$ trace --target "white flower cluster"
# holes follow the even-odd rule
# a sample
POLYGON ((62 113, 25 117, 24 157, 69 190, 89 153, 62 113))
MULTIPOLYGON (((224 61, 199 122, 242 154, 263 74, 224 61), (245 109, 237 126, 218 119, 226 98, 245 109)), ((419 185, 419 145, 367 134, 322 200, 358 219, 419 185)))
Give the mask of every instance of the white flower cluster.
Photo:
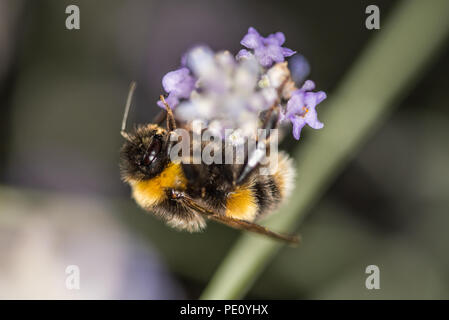
POLYGON ((261 124, 260 113, 272 107, 279 105, 282 99, 289 99, 292 93, 296 89, 287 66, 287 62, 280 62, 267 69, 261 66, 257 59, 252 55, 246 55, 236 59, 228 50, 215 53, 207 47, 200 46, 190 50, 185 57, 185 65, 191 72, 196 81, 188 99, 181 101, 174 111, 177 119, 184 121, 202 120, 205 126, 223 138, 230 138, 236 141, 245 141, 241 138, 254 137, 261 124), (225 129, 236 129, 233 132, 225 129))

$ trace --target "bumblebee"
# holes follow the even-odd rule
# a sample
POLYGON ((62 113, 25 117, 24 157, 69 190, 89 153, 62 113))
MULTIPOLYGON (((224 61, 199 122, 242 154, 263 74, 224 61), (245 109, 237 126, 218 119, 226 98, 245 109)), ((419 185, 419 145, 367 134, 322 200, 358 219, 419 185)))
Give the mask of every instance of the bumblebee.
POLYGON ((120 155, 120 168, 122 180, 130 185, 133 197, 138 205, 176 229, 197 232, 206 227, 206 220, 213 220, 237 229, 247 230, 291 243, 298 243, 298 237, 273 232, 254 222, 272 212, 289 196, 293 186, 294 172, 291 159, 284 153, 279 153, 276 169, 266 175, 261 175, 259 170, 262 165, 269 168, 270 164, 263 164, 254 160, 250 152, 246 154, 244 164, 196 164, 171 161, 169 152, 174 142, 170 141, 170 135, 178 125, 169 106, 161 95, 161 100, 165 106, 162 119, 154 123, 138 126, 131 132, 126 132, 126 122, 136 83, 132 83, 128 96, 122 124, 121 134, 125 139, 120 155), (165 129, 160 125, 166 120, 165 129))

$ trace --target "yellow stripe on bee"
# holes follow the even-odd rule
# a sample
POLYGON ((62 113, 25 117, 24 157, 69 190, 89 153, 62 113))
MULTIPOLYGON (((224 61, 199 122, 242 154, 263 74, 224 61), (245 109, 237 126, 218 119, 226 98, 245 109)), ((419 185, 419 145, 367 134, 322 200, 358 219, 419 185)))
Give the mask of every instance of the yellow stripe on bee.
POLYGON ((257 201, 253 193, 252 189, 246 186, 237 187, 237 188, 234 192, 230 194, 227 200, 226 205, 226 216, 228 216, 237 219, 252 221, 255 219, 258 209, 257 201))
POLYGON ((166 189, 185 190, 187 181, 184 175, 180 164, 170 163, 159 175, 151 179, 136 182, 132 183, 133 195, 134 198, 139 205, 145 208, 151 207, 160 203, 166 198, 166 189))

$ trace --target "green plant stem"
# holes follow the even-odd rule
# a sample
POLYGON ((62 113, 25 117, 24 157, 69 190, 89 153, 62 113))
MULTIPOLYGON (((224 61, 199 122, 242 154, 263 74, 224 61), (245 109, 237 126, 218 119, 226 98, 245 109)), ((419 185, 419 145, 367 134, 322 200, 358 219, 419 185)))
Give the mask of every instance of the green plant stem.
MULTIPOLYGON (((403 95, 416 83, 426 66, 430 64, 447 35, 449 30, 449 1, 445 0, 424 1, 420 0, 408 0, 400 3, 384 24, 381 19, 381 30, 365 31, 377 33, 348 73, 335 93, 328 98, 327 102, 319 107, 323 112, 325 127, 322 131, 305 133, 310 135, 305 143, 300 142, 294 156, 298 174, 296 187, 288 204, 267 221, 266 225, 276 231, 290 232, 297 228, 306 211, 322 196, 329 184, 352 158, 365 140, 381 125, 403 95)), ((202 299, 235 299, 242 298, 280 247, 280 243, 250 234, 243 234, 218 269, 201 296, 202 299)))

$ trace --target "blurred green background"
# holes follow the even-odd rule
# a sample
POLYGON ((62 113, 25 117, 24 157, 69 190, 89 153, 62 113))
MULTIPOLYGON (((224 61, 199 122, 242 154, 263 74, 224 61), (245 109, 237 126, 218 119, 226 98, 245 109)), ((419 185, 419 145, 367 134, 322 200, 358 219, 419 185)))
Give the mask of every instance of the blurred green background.
MULTIPOLYGON (((162 92, 161 79, 165 73, 178 67, 181 55, 193 44, 208 43, 215 50, 228 49, 235 54, 240 48, 239 42, 249 26, 255 26, 263 35, 276 31, 284 31, 287 47, 297 50, 311 63, 311 79, 332 98, 332 93, 362 51, 377 32, 382 32, 382 24, 399 1, 0 1, 0 298, 197 298, 239 235, 239 232, 211 223, 203 234, 177 233, 139 209, 130 198, 130 189, 119 180, 118 151, 122 142, 119 132, 129 81, 137 80, 138 87, 129 122, 148 123, 159 110, 155 103, 162 92), (365 7, 374 3, 381 9, 381 31, 365 29, 365 7), (70 3, 80 6, 81 30, 67 30, 65 9, 70 3), (66 290, 66 265, 78 265, 81 272, 81 290, 66 290)), ((449 54, 447 43, 313 209, 309 210, 299 229, 304 243, 298 248, 283 248, 263 272, 247 295, 247 298, 287 299, 449 299, 449 54), (366 290, 367 265, 379 265, 381 290, 366 290)), ((281 146, 288 150, 302 145, 288 136, 281 146)), ((304 141, 309 135, 326 135, 326 127, 318 132, 304 130, 304 141)), ((317 108, 325 114, 326 104, 317 108)))

